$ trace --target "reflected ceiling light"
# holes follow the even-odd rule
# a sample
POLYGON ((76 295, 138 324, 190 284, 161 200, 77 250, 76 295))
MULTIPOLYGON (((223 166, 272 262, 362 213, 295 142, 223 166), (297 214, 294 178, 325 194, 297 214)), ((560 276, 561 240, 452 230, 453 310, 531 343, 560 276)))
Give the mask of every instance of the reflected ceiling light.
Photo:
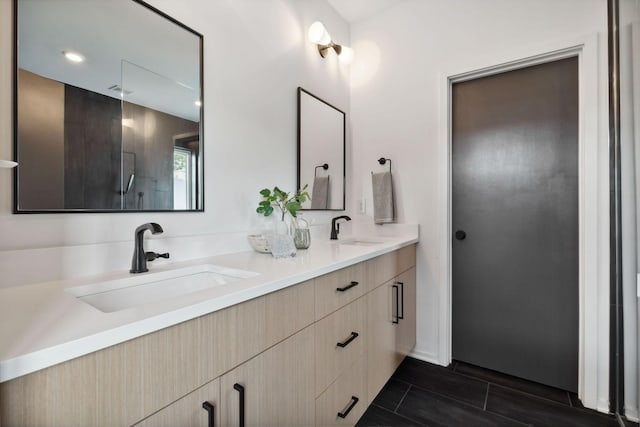
POLYGON ((353 57, 353 50, 349 47, 340 45, 333 42, 330 35, 322 23, 316 20, 309 28, 308 33, 308 37, 310 41, 318 45, 318 51, 323 58, 327 56, 329 49, 333 49, 339 57, 342 62, 350 63, 353 57))
POLYGON ((12 161, 6 160, 0 160, 0 168, 6 168, 8 169, 16 167, 19 164, 17 163, 12 161))
POLYGON ((84 61, 85 57, 79 53, 72 51, 62 51, 63 55, 70 61, 76 63, 80 63, 84 61))
POLYGON ((197 101, 196 99, 195 104, 197 107, 201 107, 202 106, 202 102, 198 100, 197 101))

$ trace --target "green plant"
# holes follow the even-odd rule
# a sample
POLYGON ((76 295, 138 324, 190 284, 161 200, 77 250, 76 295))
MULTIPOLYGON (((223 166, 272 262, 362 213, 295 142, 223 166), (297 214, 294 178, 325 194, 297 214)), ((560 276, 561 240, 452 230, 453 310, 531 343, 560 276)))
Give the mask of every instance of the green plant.
POLYGON ((304 202, 310 199, 310 195, 305 191, 309 185, 306 185, 301 189, 292 194, 281 190, 277 186, 270 190, 266 188, 260 191, 260 195, 264 198, 259 203, 256 212, 265 216, 265 217, 271 215, 276 207, 281 211, 281 220, 284 221, 285 215, 288 211, 294 218, 297 216, 297 211, 301 209, 304 202))

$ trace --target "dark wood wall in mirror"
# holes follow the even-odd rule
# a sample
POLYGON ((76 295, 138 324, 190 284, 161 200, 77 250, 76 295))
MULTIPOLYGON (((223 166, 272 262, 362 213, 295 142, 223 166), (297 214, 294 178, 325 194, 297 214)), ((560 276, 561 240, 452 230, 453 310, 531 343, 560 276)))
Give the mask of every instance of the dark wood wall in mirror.
POLYGON ((298 165, 297 171, 298 179, 298 189, 308 185, 308 191, 312 199, 303 204, 303 209, 310 210, 345 210, 345 138, 346 114, 342 111, 315 95, 299 87, 298 92, 298 165))
POLYGON ((15 213, 170 211, 203 211, 203 169, 202 36, 168 16, 138 0, 87 1, 83 0, 14 0, 15 46, 15 70, 14 81, 16 174, 15 213), (69 52, 79 54, 82 60, 74 63, 66 57, 69 52))

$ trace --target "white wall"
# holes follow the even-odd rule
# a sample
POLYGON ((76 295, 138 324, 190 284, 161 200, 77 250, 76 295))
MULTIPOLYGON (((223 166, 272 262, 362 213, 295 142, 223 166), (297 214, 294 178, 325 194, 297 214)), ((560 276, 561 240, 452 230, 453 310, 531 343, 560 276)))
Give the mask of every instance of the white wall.
MULTIPOLYGON (((437 180, 444 165, 438 162, 439 126, 438 118, 439 80, 441 73, 504 55, 562 40, 596 35, 598 44, 597 77, 597 108, 599 121, 597 135, 599 157, 598 218, 608 218, 607 114, 606 0, 481 0, 406 0, 370 19, 352 25, 351 36, 355 54, 351 79, 351 125, 354 155, 351 210, 356 213, 359 199, 365 198, 371 207, 370 171, 379 169, 376 159, 382 156, 392 158, 397 194, 399 222, 420 223, 420 244, 418 248, 418 331, 416 355, 430 361, 445 363, 440 356, 448 351, 442 348, 440 333, 447 329, 441 324, 439 306, 446 288, 441 266, 443 254, 438 253, 441 224, 438 217, 440 192, 446 190, 446 184, 437 180)), ((586 366, 592 380, 585 405, 606 411, 608 402, 608 310, 606 297, 608 293, 608 223, 603 219, 599 229, 602 248, 598 254, 602 267, 598 273, 600 302, 597 329, 597 366, 586 366)))
MULTIPOLYGON (((128 268, 133 245, 133 229, 142 222, 155 221, 163 226, 165 233, 150 240, 150 249, 171 251, 173 260, 225 251, 249 249, 244 237, 248 230, 262 227, 262 222, 255 212, 260 188, 277 186, 293 191, 296 184, 296 89, 301 86, 345 111, 349 110, 349 68, 337 62, 335 55, 322 60, 315 46, 306 40, 307 27, 315 20, 322 20, 335 39, 349 44, 349 25, 324 1, 294 0, 148 0, 150 4, 204 35, 205 141, 205 213, 67 214, 12 215, 12 172, 0 168, 0 287, 128 268)), ((0 157, 12 159, 12 1, 0 0, 0 157)), ((324 225, 331 216, 328 212, 305 215, 324 225)))

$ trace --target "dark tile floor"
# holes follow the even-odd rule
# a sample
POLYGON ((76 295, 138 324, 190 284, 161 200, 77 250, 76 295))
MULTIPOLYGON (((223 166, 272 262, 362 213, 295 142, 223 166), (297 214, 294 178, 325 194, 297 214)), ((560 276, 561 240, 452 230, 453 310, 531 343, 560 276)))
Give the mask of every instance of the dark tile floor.
POLYGON ((362 427, 377 426, 467 426, 471 427, 492 426, 524 426, 528 425, 562 427, 620 427, 616 418, 584 408, 575 394, 456 361, 446 368, 407 357, 367 410, 357 425, 362 427))

